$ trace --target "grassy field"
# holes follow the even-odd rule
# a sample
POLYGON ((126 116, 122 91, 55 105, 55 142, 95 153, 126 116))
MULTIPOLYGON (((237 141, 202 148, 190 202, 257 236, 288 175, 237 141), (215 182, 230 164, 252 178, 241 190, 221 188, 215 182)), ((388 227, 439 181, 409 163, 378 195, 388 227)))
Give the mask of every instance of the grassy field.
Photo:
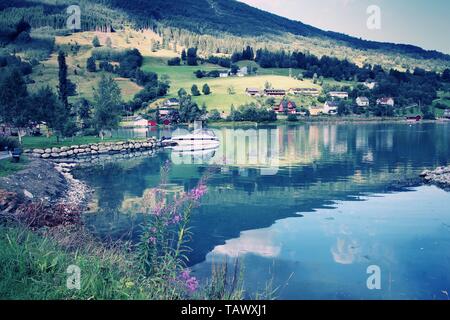
MULTIPOLYGON (((263 89, 267 81, 275 88, 281 88, 288 89, 294 87, 312 87, 321 88, 308 80, 301 81, 288 77, 289 69, 262 69, 261 74, 244 77, 214 78, 207 78, 199 79, 195 77, 194 72, 199 69, 207 71, 224 69, 218 66, 209 64, 205 64, 197 66, 167 66, 167 58, 151 56, 145 58, 143 70, 155 72, 160 75, 167 75, 171 82, 170 97, 175 97, 179 89, 182 88, 189 92, 194 83, 201 89, 206 82, 211 89, 211 94, 207 96, 203 95, 193 98, 199 105, 206 104, 209 110, 216 109, 220 111, 229 112, 231 105, 237 106, 248 103, 258 101, 254 98, 248 96, 245 92, 246 88, 252 87, 263 89), (229 88, 233 89, 236 94, 229 94, 229 88)), ((241 65, 246 65, 244 61, 241 65)))
MULTIPOLYGON (((83 97, 91 100, 93 96, 93 90, 97 85, 101 77, 102 72, 91 73, 86 70, 86 61, 91 55, 93 47, 92 40, 97 33, 103 44, 106 40, 106 34, 91 32, 83 32, 67 36, 56 36, 55 41, 57 48, 62 49, 69 53, 66 59, 68 67, 69 79, 77 85, 77 91, 78 95, 69 99, 73 102, 83 97), (79 49, 76 54, 71 50, 75 45, 79 45, 79 49)), ((49 57, 50 58, 34 68, 32 78, 35 83, 28 86, 30 91, 34 91, 43 86, 50 85, 55 91, 58 81, 58 65, 57 60, 58 50, 49 57)), ((142 88, 130 80, 116 77, 116 80, 122 92, 123 99, 127 101, 131 100, 135 94, 141 90, 142 88)), ((113 40, 113 47, 122 49, 135 47, 131 43, 127 45, 124 39, 128 33, 123 34, 108 34, 113 40)), ((135 41, 136 46, 140 41, 135 41)))
POLYGON ((6 159, 0 160, 0 177, 3 177, 12 174, 25 168, 29 162, 28 158, 22 157, 19 163, 12 163, 10 159, 6 159))

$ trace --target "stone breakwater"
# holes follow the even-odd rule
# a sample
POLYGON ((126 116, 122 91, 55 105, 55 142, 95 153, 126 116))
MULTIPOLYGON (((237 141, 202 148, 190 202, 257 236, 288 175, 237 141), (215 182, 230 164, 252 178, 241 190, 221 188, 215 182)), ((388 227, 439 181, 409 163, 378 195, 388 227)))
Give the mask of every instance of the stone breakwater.
POLYGON ((27 155, 35 158, 48 159, 60 159, 79 158, 121 153, 123 154, 146 151, 147 150, 155 150, 163 146, 160 141, 159 143, 155 137, 144 140, 132 140, 116 142, 105 142, 82 145, 75 145, 66 147, 39 149, 29 149, 24 151, 27 155))
POLYGON ((448 167, 438 167, 437 169, 433 170, 427 170, 423 172, 422 172, 420 176, 424 179, 425 182, 429 184, 433 184, 445 189, 449 190, 450 188, 450 166, 446 166, 448 167))

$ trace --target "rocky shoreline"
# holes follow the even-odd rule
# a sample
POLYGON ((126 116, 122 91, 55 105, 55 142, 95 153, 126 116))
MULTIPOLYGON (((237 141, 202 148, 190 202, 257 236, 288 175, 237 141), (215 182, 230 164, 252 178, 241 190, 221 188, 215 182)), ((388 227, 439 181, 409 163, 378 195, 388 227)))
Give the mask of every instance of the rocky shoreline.
POLYGON ((422 177, 424 182, 428 184, 432 184, 437 186, 448 191, 450 191, 450 166, 446 166, 448 167, 439 167, 434 170, 426 170, 421 173, 420 177, 422 177))
POLYGON ((49 205, 56 205, 61 204, 79 208, 81 211, 85 209, 89 200, 92 191, 87 185, 80 181, 75 179, 71 174, 67 172, 58 164, 40 159, 33 159, 25 169, 12 175, 6 177, 0 178, 0 188, 8 195, 0 199, 0 214, 13 214, 21 205, 25 205, 31 203, 43 203, 49 205))

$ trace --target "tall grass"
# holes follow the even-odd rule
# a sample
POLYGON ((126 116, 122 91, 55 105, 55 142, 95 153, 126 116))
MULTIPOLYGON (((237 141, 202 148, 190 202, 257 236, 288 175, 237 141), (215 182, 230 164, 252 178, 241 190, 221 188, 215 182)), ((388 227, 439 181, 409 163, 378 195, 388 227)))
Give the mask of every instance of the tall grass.
POLYGON ((106 250, 94 245, 86 245, 86 243, 74 250, 66 249, 58 243, 53 235, 49 234, 44 236, 16 226, 16 227, 0 227, 0 299, 130 299, 150 299, 155 298, 150 284, 140 279, 132 265, 128 263, 123 254, 113 250, 106 250), (81 270, 81 290, 69 290, 66 285, 68 276, 67 269, 71 265, 78 265, 81 270))
MULTIPOLYGON (((207 192, 206 175, 193 190, 175 196, 163 190, 167 184, 170 167, 167 163, 161 170, 161 182, 152 195, 148 194, 144 200, 147 218, 142 226, 143 230, 140 243, 132 246, 126 243, 115 243, 106 247, 95 240, 75 219, 54 219, 54 213, 58 211, 33 203, 28 210, 20 210, 22 214, 31 212, 29 220, 17 215, 16 222, 4 221, 0 228, 0 299, 154 299, 158 300, 191 299, 244 299, 242 273, 237 262, 230 277, 227 264, 214 267, 210 281, 202 284, 193 276, 187 266, 189 249, 188 245, 191 238, 190 219, 193 209, 199 205, 201 199, 207 192), (80 270, 80 289, 68 289, 66 283, 69 276, 66 269, 72 265, 78 266, 80 270)), ((65 213, 72 218, 73 211, 65 213)))

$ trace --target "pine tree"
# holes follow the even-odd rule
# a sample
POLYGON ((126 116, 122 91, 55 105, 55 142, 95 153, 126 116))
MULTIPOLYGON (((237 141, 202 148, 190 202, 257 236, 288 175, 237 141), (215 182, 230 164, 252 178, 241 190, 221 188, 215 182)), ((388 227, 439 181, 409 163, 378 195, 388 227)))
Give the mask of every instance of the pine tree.
POLYGON ((96 72, 96 62, 94 57, 91 57, 87 59, 87 65, 86 67, 89 72, 96 72))
POLYGON ((194 84, 191 89, 191 92, 193 96, 199 96, 201 95, 199 90, 196 84, 194 84))
POLYGON ((92 45, 95 47, 99 47, 101 46, 99 38, 96 36, 93 38, 92 45))
POLYGON ((68 70, 66 62, 65 53, 61 50, 58 55, 59 75, 59 83, 58 88, 59 98, 63 104, 68 110, 69 106, 68 99, 69 93, 69 86, 67 77, 68 73, 68 70))
POLYGON ((209 88, 208 84, 204 84, 202 90, 202 91, 204 95, 209 95, 211 93, 210 86, 209 88))

